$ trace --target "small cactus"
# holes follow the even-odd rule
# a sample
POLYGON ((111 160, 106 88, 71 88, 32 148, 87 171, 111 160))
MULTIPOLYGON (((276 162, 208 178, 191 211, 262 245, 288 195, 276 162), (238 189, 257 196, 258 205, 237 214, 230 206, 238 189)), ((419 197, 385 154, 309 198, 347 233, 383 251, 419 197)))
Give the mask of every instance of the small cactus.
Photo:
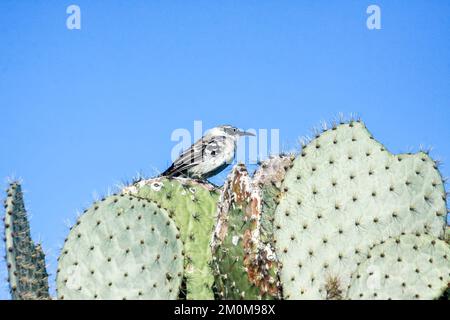
POLYGON ((165 178, 161 177, 149 180, 142 180, 125 189, 124 192, 137 198, 150 200, 155 202, 161 207, 166 209, 180 231, 181 239, 184 245, 185 259, 186 298, 198 300, 209 300, 214 298, 212 287, 214 282, 211 267, 212 256, 209 244, 214 224, 218 195, 215 187, 207 183, 184 178, 165 178))
POLYGON ((356 269, 358 264, 368 253, 371 247, 389 239, 404 234, 427 234, 435 238, 443 238, 446 214, 446 200, 443 180, 432 159, 425 152, 412 155, 393 155, 382 145, 375 140, 362 123, 353 121, 332 128, 319 135, 305 147, 295 161, 292 169, 288 171, 282 187, 283 194, 275 215, 275 230, 276 252, 282 266, 280 277, 283 287, 283 294, 286 299, 326 299, 328 294, 326 287, 330 284, 330 279, 339 279, 339 289, 345 297, 350 280, 350 276, 356 269))
POLYGON ((387 241, 372 248, 369 252, 367 259, 362 262, 352 276, 352 280, 348 292, 348 299, 376 299, 389 300, 421 299, 428 300, 440 298, 446 290, 450 279, 450 247, 443 241, 428 235, 415 235, 410 234, 388 239, 387 241))
POLYGON ((71 231, 59 258, 57 276, 57 299, 122 299, 177 299, 180 293, 183 274, 183 262, 182 251, 183 247, 178 230, 166 211, 153 202, 121 194, 109 197, 94 205, 81 216, 71 231))
POLYGON ((6 261, 11 295, 13 300, 43 300, 50 299, 48 283, 48 276, 45 265, 45 257, 40 244, 35 244, 31 238, 30 231, 30 227, 24 202, 20 183, 15 182, 10 184, 5 203, 5 209, 6 213, 4 218, 5 230, 6 256, 6 261))

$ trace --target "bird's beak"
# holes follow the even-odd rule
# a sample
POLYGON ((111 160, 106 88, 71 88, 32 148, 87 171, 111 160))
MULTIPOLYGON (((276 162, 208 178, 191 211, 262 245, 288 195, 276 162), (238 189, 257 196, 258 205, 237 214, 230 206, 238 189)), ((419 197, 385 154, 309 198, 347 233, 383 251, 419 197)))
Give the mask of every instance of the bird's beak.
POLYGON ((239 135, 242 136, 257 136, 253 133, 244 131, 239 131, 239 135))

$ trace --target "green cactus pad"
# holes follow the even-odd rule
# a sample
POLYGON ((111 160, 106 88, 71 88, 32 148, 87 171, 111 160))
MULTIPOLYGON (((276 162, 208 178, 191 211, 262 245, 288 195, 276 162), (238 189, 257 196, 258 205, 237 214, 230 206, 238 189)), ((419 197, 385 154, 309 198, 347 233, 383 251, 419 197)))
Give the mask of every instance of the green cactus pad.
POLYGON ((287 157, 275 157, 263 163, 252 179, 244 165, 239 164, 234 167, 227 179, 223 188, 218 208, 218 216, 212 244, 212 248, 214 255, 214 268, 219 296, 223 299, 267 299, 280 298, 280 286, 277 273, 278 268, 273 246, 273 215, 277 200, 278 189, 284 176, 286 170, 290 165, 291 159, 287 157))
POLYGON ((426 233, 437 238, 443 238, 446 214, 446 201, 443 181, 432 159, 425 152, 412 155, 393 155, 374 139, 361 122, 351 122, 333 128, 323 133, 305 147, 295 161, 292 169, 288 171, 282 187, 283 195, 275 214, 275 229, 276 253, 282 265, 280 276, 283 286, 283 294, 286 299, 323 299, 336 296, 336 291, 345 295, 351 274, 356 268, 357 264, 372 246, 403 233, 426 233), (339 287, 335 287, 338 279, 339 287))
POLYGON ((446 290, 450 279, 450 246, 446 243, 431 236, 417 234, 419 235, 405 235, 395 238, 391 238, 384 243, 376 246, 369 251, 368 259, 363 262, 352 276, 352 280, 348 292, 348 299, 380 299, 384 300, 397 299, 422 299, 427 300, 440 298, 446 290))
POLYGON ((20 184, 15 182, 11 184, 7 192, 7 197, 5 203, 6 214, 4 220, 5 225, 6 261, 11 295, 13 300, 37 300, 50 299, 48 284, 48 276, 45 265, 45 257, 40 244, 35 245, 31 238, 30 231, 30 227, 24 203, 23 196, 20 184))
POLYGON ((179 296, 183 273, 182 243, 179 237, 177 229, 165 210, 159 208, 155 203, 125 195, 110 197, 94 205, 82 215, 71 231, 66 241, 59 260, 57 278, 57 295, 59 299, 175 299, 179 296))
POLYGON ((143 180, 125 189, 124 192, 139 198, 155 201, 161 207, 167 210, 179 229, 185 252, 185 270, 187 299, 200 300, 214 299, 212 288, 214 280, 211 268, 212 255, 209 244, 214 224, 218 194, 213 186, 206 183, 184 178, 156 178, 149 180, 143 180))

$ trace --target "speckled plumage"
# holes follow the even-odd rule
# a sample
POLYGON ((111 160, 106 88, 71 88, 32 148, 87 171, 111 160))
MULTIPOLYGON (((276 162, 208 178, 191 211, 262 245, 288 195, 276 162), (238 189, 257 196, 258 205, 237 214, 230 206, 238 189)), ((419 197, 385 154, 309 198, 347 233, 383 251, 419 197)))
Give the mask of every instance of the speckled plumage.
POLYGON ((209 130, 203 137, 182 153, 162 175, 171 177, 182 176, 186 176, 197 179, 206 179, 215 175, 221 172, 233 161, 239 137, 253 134, 242 131, 234 127, 227 125, 222 125, 209 130))

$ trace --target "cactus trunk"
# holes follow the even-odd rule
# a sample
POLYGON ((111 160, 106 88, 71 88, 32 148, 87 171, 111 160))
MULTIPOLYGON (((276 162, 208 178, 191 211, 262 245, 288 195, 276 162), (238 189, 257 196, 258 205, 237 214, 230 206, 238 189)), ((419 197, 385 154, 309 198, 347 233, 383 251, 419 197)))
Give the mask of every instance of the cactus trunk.
POLYGON ((223 299, 272 299, 281 297, 281 291, 278 275, 278 266, 273 243, 273 215, 276 206, 280 183, 292 160, 287 157, 276 157, 263 163, 252 180, 244 165, 237 164, 231 172, 223 188, 218 209, 218 214, 216 226, 212 242, 212 248, 214 255, 214 269, 219 297, 223 299))

